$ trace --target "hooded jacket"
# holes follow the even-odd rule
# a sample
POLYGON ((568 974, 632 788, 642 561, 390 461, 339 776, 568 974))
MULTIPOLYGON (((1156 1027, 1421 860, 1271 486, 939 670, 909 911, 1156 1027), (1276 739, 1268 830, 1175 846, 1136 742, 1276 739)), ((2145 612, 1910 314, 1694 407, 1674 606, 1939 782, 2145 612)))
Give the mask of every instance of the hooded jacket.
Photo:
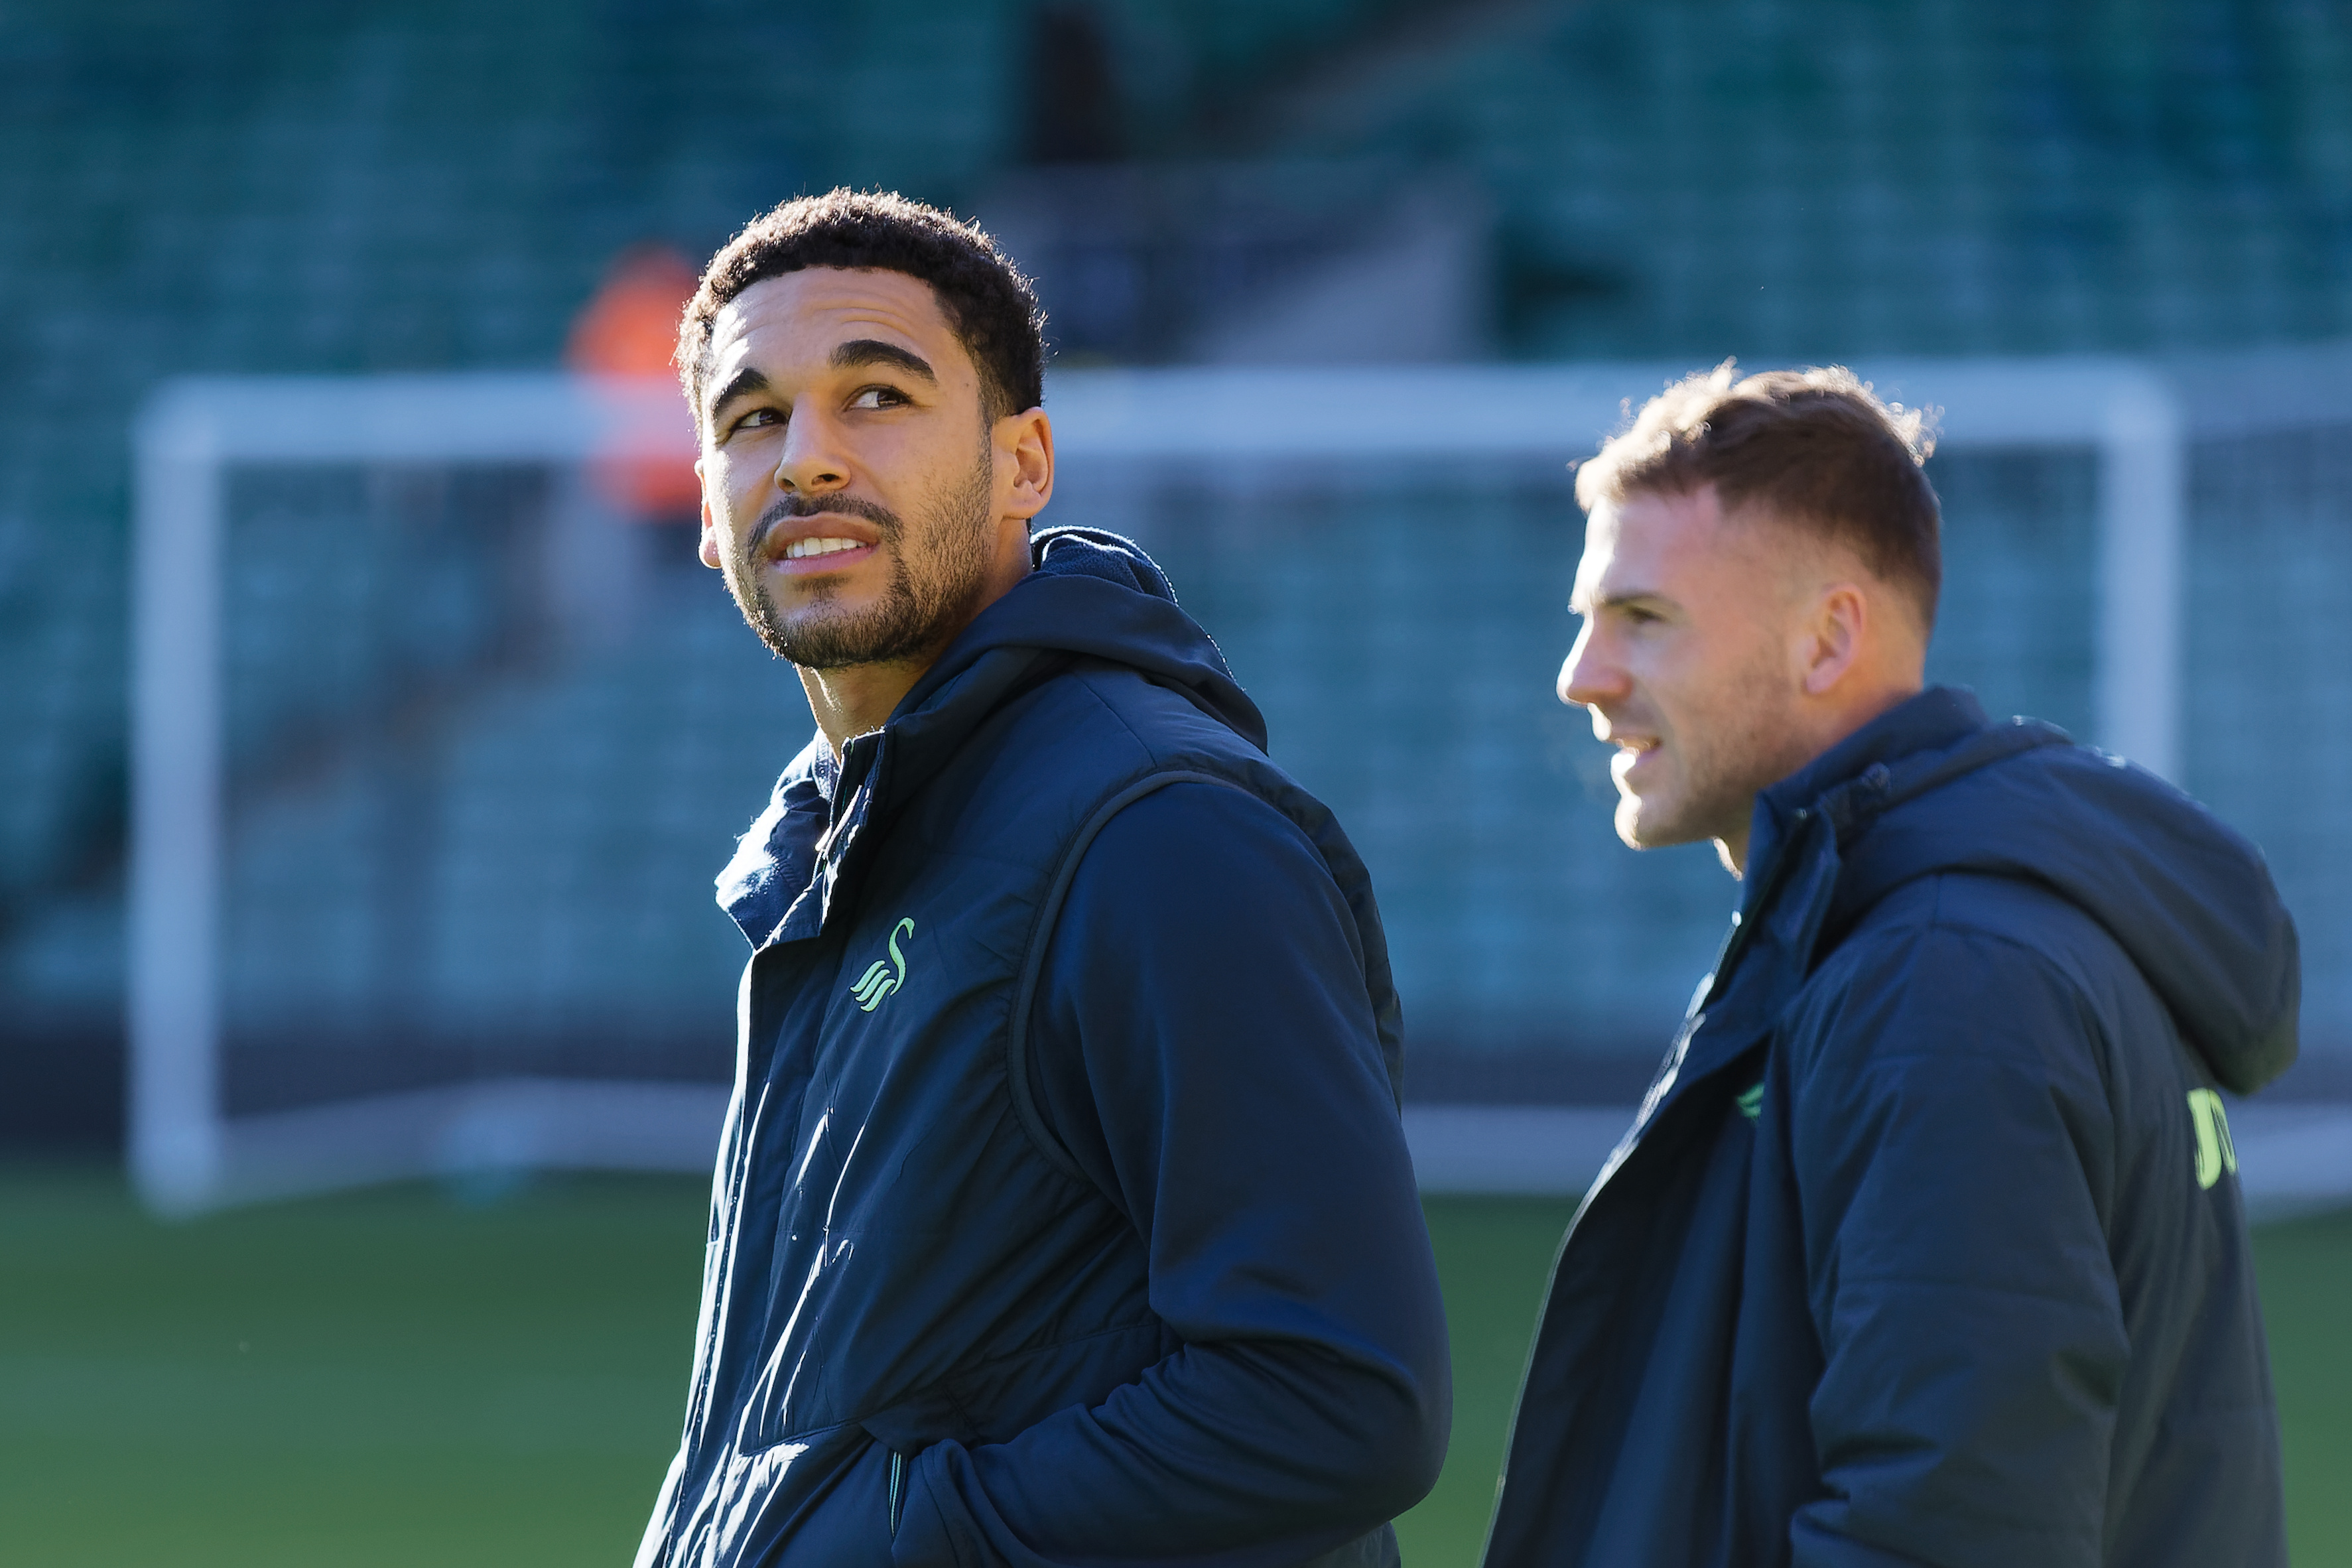
POLYGON ((1486 1559, 1490 1568, 1694 1564, 1989 1567, 2285 1562, 2278 1435, 2245 1222, 2218 1087, 2250 1093, 2293 1061, 2299 984, 2295 935, 2257 850, 2162 781, 2027 720, 1993 725, 1968 693, 1935 688, 1893 710, 1758 799, 1742 907, 1643 1109, 1569 1229, 1532 1349, 1486 1559))
POLYGON ((979 615, 876 732, 850 741, 836 769, 821 737, 791 766, 720 880, 720 900, 756 946, 740 992, 737 1079, 719 1152, 687 1427, 637 1559, 643 1566, 1204 1563, 1255 1568, 1393 1563, 1391 1518, 1429 1489, 1444 1449, 1451 1398, 1441 1305, 1396 1107, 1401 1030, 1378 914, 1363 868, 1328 813, 1265 759, 1262 720, 1150 561, 1113 536, 1064 529, 1037 536, 1034 573, 979 615))

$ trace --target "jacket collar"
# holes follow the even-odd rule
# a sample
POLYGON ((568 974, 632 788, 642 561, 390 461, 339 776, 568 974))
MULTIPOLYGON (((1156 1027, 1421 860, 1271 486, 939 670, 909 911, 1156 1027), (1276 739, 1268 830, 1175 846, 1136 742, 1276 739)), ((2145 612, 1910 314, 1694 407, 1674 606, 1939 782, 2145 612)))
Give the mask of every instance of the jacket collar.
POLYGON ((1902 701, 1758 796, 1751 830, 1750 855, 1741 900, 1713 973, 1702 983, 1661 1075, 1644 1102, 1636 1128, 1648 1125, 1666 1101, 1746 1053, 1762 1039, 1805 977, 1845 870, 1843 853, 1886 808, 2022 749, 2065 741, 2063 733, 2040 723, 1995 725, 1966 689, 1937 687, 1902 701))
POLYGON ((1098 659, 1132 668, 1181 693, 1262 751, 1266 741, 1263 718, 1236 684, 1214 643, 1177 605, 1164 574, 1133 543, 1094 529, 1065 528, 1043 531, 1033 540, 1033 571, 972 620, 908 692, 880 729, 847 741, 837 771, 825 777, 825 743, 820 736, 785 774, 719 881, 719 900, 756 945, 817 935, 845 883, 901 805, 938 773, 1003 705, 1079 658, 1098 659))
POLYGON ((1748 866, 1742 891, 1743 914, 1769 898, 1784 847, 1815 810, 1845 808, 1836 826, 1840 840, 1850 839, 1856 821, 1874 807, 1881 809, 1893 787, 1895 765, 1922 753, 1948 752, 1992 727, 1979 701, 1966 688, 1931 687, 1898 703, 1775 784, 1759 794, 1751 818, 1748 866))
POLYGON ((779 779, 766 809, 740 840, 735 855, 717 879, 717 900, 755 947, 813 936, 821 929, 851 857, 873 822, 943 765, 983 719, 1018 688, 1040 658, 1034 649, 998 647, 940 659, 879 730, 849 739, 837 764, 823 734, 818 733, 779 779))

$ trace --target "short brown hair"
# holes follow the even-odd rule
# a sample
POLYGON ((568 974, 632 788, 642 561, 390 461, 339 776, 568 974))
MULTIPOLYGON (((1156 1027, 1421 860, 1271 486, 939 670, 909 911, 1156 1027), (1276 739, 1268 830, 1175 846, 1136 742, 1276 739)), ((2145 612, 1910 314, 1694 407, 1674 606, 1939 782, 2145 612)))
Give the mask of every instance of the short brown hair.
POLYGON ((1687 495, 1713 484, 1725 512, 1756 506, 1780 521, 1852 548, 1873 575, 1911 595, 1927 629, 1933 626, 1941 579, 1939 504, 1922 468, 1935 444, 1923 412, 1889 405, 1843 366, 1768 372, 1736 380, 1728 360, 1711 372, 1694 374, 1654 397, 1577 473, 1576 498, 1586 510, 1637 493, 1687 495))
POLYGON ((759 280, 812 268, 890 270, 929 284, 950 325, 980 373, 984 416, 992 420, 1041 405, 1044 315, 1031 284, 983 230, 936 207, 887 192, 862 192, 845 188, 787 201, 751 222, 714 256, 683 316, 675 362, 698 419, 715 317, 725 305, 759 280))

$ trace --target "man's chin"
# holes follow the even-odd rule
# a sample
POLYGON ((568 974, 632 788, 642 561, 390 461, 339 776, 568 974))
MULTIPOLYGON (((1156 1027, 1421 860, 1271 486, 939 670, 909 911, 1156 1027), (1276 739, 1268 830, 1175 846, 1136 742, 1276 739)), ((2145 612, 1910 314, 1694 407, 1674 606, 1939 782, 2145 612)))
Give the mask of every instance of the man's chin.
POLYGON ((1688 815, 1674 813, 1665 802, 1622 793, 1613 821, 1620 838, 1630 847, 1640 850, 1675 847, 1698 841, 1713 836, 1679 818, 1688 815))
POLYGON ((862 608, 847 608, 834 605, 804 609, 788 617, 779 615, 771 601, 764 616, 754 620, 755 628, 773 653, 803 668, 824 671, 900 662, 935 653, 940 640, 933 626, 923 623, 905 606, 891 603, 862 608))

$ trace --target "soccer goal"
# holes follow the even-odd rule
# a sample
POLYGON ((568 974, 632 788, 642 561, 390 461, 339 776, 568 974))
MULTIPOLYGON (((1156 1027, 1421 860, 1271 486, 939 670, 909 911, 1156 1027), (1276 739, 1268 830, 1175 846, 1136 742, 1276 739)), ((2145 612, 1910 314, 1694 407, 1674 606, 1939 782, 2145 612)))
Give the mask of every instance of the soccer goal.
MULTIPOLYGON (((728 1090, 740 939, 710 902, 709 878, 810 727, 796 681, 757 646, 678 524, 630 519, 597 480, 601 464, 686 461, 691 443, 673 385, 587 385, 555 375, 184 381, 161 390, 138 424, 130 1153, 142 1192, 165 1212, 406 1176, 542 1166, 707 1170, 728 1090)), ((1605 752, 1549 689, 1574 628, 1564 605, 1581 537, 1568 466, 1686 365, 1065 372, 1048 384, 1062 472, 1048 521, 1106 525, 1150 547, 1269 716, 1274 755, 1335 806, 1375 874, 1408 1014, 1408 1131, 1426 1189, 1573 1192, 1597 1170, 1722 927, 1733 889, 1703 851, 1633 857, 1609 832, 1605 752)), ((1975 685, 1996 710, 2034 711, 2189 785, 2268 846, 2305 929, 2312 1048, 2351 1058, 2351 834, 2324 805, 2351 787, 2352 486, 2352 354, 2163 367, 2111 360, 1913 362, 1858 366, 1885 396, 1938 411, 1948 579, 1931 674, 1975 685), (2247 726, 2296 714, 2305 786, 2284 791, 2234 747, 2247 726)), ((2250 1191, 2263 1156, 2239 1131, 2250 1191)))

